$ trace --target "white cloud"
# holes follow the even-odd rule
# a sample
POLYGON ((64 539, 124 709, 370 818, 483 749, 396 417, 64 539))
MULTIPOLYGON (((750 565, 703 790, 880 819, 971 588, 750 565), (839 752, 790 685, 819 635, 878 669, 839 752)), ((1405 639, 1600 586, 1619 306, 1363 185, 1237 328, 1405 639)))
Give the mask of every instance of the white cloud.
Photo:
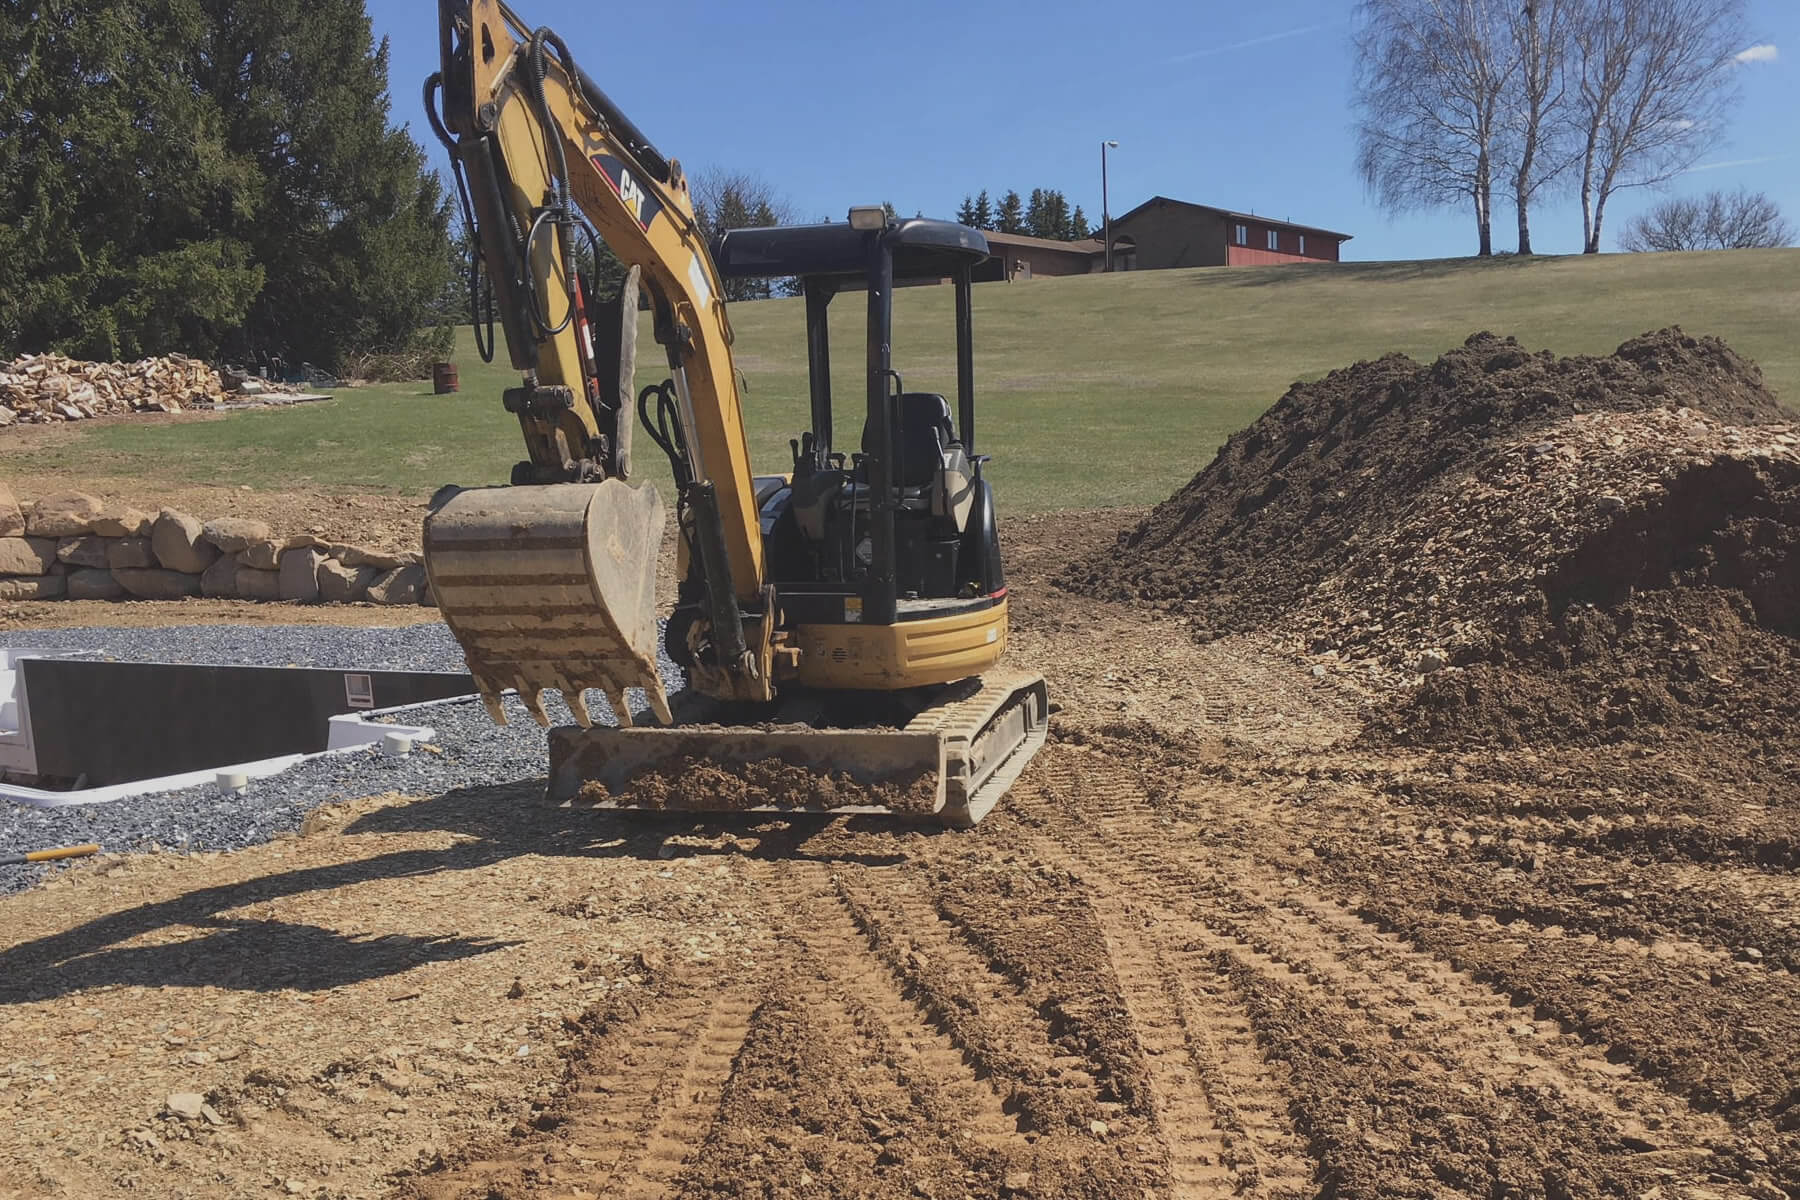
POLYGON ((1171 64, 1185 62, 1233 52, 1281 40, 1297 37, 1327 29, 1343 22, 1326 22, 1299 27, 1285 31, 1264 35, 1222 46, 1209 48, 1173 56, 1166 61, 1171 64))
POLYGON ((1778 46, 1768 43, 1760 43, 1749 47, 1734 56, 1734 61, 1740 64, 1745 64, 1777 61, 1779 56, 1778 46))

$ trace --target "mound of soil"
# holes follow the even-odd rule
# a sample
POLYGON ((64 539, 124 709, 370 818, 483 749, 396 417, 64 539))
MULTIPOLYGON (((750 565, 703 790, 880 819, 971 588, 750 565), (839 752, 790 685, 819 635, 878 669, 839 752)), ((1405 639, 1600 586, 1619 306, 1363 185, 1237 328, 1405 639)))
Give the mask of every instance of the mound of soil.
POLYGON ((1057 581, 1070 590, 1103 599, 1147 603, 1185 615, 1203 632, 1225 633, 1267 626, 1299 603, 1315 586, 1359 557, 1367 540, 1392 523, 1398 506, 1495 444, 1575 413, 1685 407, 1735 426, 1782 420, 1785 415, 1756 368, 1716 338, 1693 338, 1673 327, 1627 341, 1612 356, 1557 358, 1547 351, 1531 355, 1514 339, 1480 332, 1427 367, 1399 353, 1333 372, 1318 382, 1296 384, 1261 419, 1228 440, 1210 465, 1109 549, 1072 564, 1057 581))
POLYGON ((1800 435, 1756 371, 1717 339, 1693 339, 1671 329, 1632 340, 1611 357, 1559 359, 1480 333, 1427 369, 1395 355, 1298 386, 1108 554, 1077 562, 1061 582, 1092 594, 1150 604, 1185 616, 1201 634, 1263 628, 1287 639, 1323 672, 1342 672, 1392 690, 1370 731, 1379 740, 1442 745, 1593 744, 1693 731, 1799 779, 1800 696, 1789 683, 1800 660, 1800 435))

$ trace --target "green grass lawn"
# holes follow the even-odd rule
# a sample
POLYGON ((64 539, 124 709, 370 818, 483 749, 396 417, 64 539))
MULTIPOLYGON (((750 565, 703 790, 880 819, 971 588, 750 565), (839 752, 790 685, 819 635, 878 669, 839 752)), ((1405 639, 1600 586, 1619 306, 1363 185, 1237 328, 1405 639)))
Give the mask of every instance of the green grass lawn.
MULTIPOLYGON (((996 458, 990 469, 1005 508, 1014 512, 1153 503, 1205 466, 1221 441, 1273 403, 1290 383, 1393 350, 1428 359, 1482 328, 1561 353, 1605 353, 1637 333, 1671 324, 1722 337, 1761 366, 1778 395, 1800 399, 1800 248, 1795 250, 1185 270, 982 285, 975 290, 980 449, 996 458)), ((277 487, 370 488, 425 495, 444 482, 502 482, 521 449, 515 421, 500 408, 500 390, 516 378, 508 368, 480 363, 465 330, 458 355, 462 392, 433 397, 427 383, 343 390, 331 401, 292 409, 241 413, 214 422, 96 427, 32 458, 33 470, 70 468, 155 479, 277 487)), ((753 456, 760 470, 785 470, 789 439, 806 427, 804 325, 800 300, 745 303, 733 308, 738 366, 747 382, 753 456)), ((895 364, 910 390, 954 391, 950 287, 903 288, 896 298, 895 364)), ((860 428, 861 297, 847 293, 832 306, 839 443, 850 449, 860 428)), ((639 386, 661 376, 647 320, 640 344, 639 386)), ((659 483, 667 479, 653 446, 640 437, 638 457, 659 483)))

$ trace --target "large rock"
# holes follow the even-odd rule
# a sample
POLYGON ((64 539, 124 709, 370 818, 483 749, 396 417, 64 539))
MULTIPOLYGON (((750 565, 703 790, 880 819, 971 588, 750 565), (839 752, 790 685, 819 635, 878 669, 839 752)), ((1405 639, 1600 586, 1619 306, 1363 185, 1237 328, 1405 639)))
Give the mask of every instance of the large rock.
POLYGON ((280 599, 303 602, 315 602, 321 596, 317 570, 326 557, 319 551, 309 547, 295 547, 280 554, 280 599))
POLYGON ((0 537, 14 537, 24 535, 26 530, 25 518, 12 491, 5 484, 0 484, 0 537))
POLYGON ((416 564, 407 564, 385 572, 368 587, 368 599, 375 603, 386 605, 419 604, 425 578, 423 566, 416 564))
POLYGON ((155 556, 165 569, 199 576, 219 557, 220 551, 211 543, 203 540, 204 528, 201 522, 187 514, 171 508, 163 508, 153 526, 152 543, 155 556))
POLYGON ((149 537, 154 525, 155 517, 136 508, 121 504, 109 504, 93 522, 93 531, 97 534, 108 537, 149 537))
POLYGON ((272 532, 267 524, 261 521, 239 518, 221 518, 204 523, 203 532, 205 539, 227 554, 233 554, 246 549, 254 543, 265 541, 271 538, 272 532))
POLYGON ((206 598, 231 599, 240 597, 235 578, 240 566, 233 557, 222 556, 200 575, 201 594, 206 598))
POLYGON ((57 559, 73 567, 104 568, 109 566, 108 551, 109 539, 95 535, 86 535, 61 539, 57 548, 57 559))
POLYGON ((167 569, 115 569, 113 573, 114 577, 132 597, 151 600, 172 600, 200 595, 200 575, 167 569))
POLYGON ((354 545, 346 545, 334 549, 333 555, 349 567, 367 566, 374 567, 381 571, 388 571, 407 564, 410 560, 408 555, 397 553, 391 553, 354 545))
POLYGON ((54 494, 40 499, 31 509, 26 520, 26 532, 31 536, 62 537, 93 533, 95 519, 104 514, 106 508, 101 500, 87 493, 69 491, 54 494))
POLYGON ((72 600, 115 600, 125 595, 125 590, 109 569, 82 568, 72 571, 66 578, 66 597, 72 600))
POLYGON ((261 570, 279 570, 279 555, 292 544, 288 539, 266 538, 252 543, 237 553, 237 561, 246 566, 261 570))
POLYGON ((109 538, 107 548, 108 566, 115 569, 124 568, 150 568, 158 565, 150 538, 146 536, 109 538))
POLYGON ((274 601, 282 598, 281 581, 281 571, 266 571, 238 564, 235 568, 235 586, 239 598, 249 600, 274 601))
POLYGON ((55 600, 64 598, 66 593, 67 577, 62 576, 48 577, 28 577, 0 578, 0 600, 55 600))
POLYGON ((317 576, 320 600, 331 603, 347 603, 364 599, 370 584, 378 574, 373 566, 350 566, 335 559, 326 559, 320 563, 317 576))
POLYGON ((31 537, 0 538, 0 575, 42 576, 48 574, 57 560, 57 543, 54 539, 31 537))

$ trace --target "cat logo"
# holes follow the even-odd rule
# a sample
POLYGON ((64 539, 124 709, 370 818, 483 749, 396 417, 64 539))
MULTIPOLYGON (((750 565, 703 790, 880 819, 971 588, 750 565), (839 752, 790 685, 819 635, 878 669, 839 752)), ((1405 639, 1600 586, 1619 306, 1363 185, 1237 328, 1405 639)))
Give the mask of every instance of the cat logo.
POLYGON ((662 206, 656 196, 644 188, 632 171, 617 157, 606 154, 594 154, 591 161, 617 193, 627 209, 642 229, 647 230, 662 206))
POLYGON ((642 223, 641 211, 645 197, 637 182, 628 170, 621 169, 619 181, 619 193, 621 198, 636 219, 642 223))

